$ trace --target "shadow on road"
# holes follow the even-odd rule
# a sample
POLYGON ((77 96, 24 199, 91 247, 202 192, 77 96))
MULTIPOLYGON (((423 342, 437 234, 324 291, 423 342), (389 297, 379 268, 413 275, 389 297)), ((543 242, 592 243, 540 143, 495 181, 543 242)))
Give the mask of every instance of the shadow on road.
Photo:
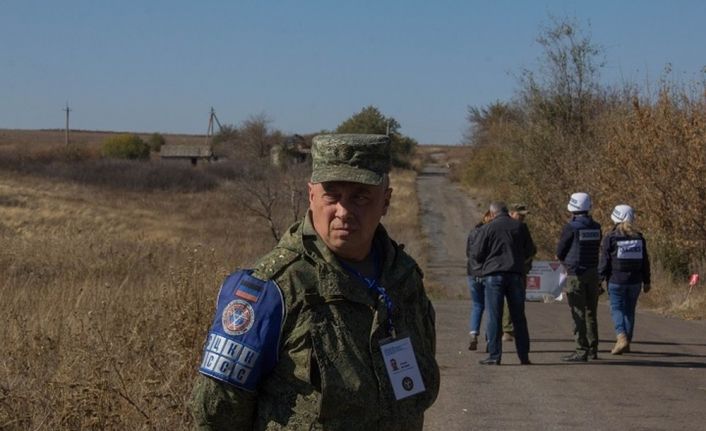
MULTIPOLYGON (((652 352, 632 349, 629 355, 637 354, 652 358, 657 358, 661 357, 666 358, 677 358, 681 357, 688 358, 702 358, 706 359, 706 355, 693 354, 682 352, 652 352)), ((558 350, 536 349, 532 349, 531 353, 537 354, 542 353, 553 353, 560 354, 562 353, 567 354, 572 352, 570 350, 562 349, 558 350)), ((610 354, 608 350, 599 350, 599 353, 606 355, 610 354)), ((609 356, 614 359, 617 355, 613 355, 609 356)))
POLYGON ((634 343, 637 344, 658 345, 671 345, 692 346, 697 346, 706 347, 706 344, 694 343, 671 342, 653 341, 641 341, 643 340, 634 343))
POLYGON ((706 362, 678 361, 680 362, 668 362, 651 360, 629 359, 624 360, 617 360, 593 361, 588 363, 588 365, 603 365, 614 366, 618 365, 625 366, 652 367, 663 368, 706 368, 706 362))
POLYGON ((646 355, 650 357, 678 357, 701 358, 705 358, 706 360, 706 355, 693 354, 681 352, 665 352, 661 351, 657 352, 644 351, 632 349, 631 350, 630 354, 637 354, 646 355))
MULTIPOLYGON (((669 362, 650 360, 631 359, 615 360, 613 358, 604 360, 602 359, 594 360, 584 363, 569 363, 560 361, 554 362, 537 362, 533 360, 531 367, 544 367, 549 366, 553 367, 560 366, 633 366, 644 367, 667 368, 706 368, 706 362, 681 361, 677 362, 669 362)), ((515 364, 507 364, 503 363, 502 367, 510 367, 514 366, 521 367, 527 367, 527 365, 515 364)))

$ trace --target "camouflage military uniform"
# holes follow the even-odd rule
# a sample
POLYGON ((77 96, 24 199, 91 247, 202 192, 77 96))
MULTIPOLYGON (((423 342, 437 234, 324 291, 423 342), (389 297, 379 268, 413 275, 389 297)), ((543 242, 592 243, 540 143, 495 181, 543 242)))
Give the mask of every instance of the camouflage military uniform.
POLYGON ((192 395, 197 426, 202 429, 309 430, 422 430, 423 412, 435 401, 439 385, 439 373, 435 357, 434 310, 423 289, 421 273, 414 260, 389 238, 380 224, 375 236, 376 246, 382 249, 384 256, 381 281, 394 303, 393 320, 398 333, 410 337, 427 391, 399 401, 395 401, 378 342, 388 336, 386 327, 387 313, 385 304, 345 271, 316 234, 308 217, 302 222, 294 225, 274 250, 260 260, 253 275, 259 278, 275 280, 282 292, 286 306, 286 315, 281 337, 279 361, 273 372, 262 381, 257 393, 249 393, 201 375, 192 395))

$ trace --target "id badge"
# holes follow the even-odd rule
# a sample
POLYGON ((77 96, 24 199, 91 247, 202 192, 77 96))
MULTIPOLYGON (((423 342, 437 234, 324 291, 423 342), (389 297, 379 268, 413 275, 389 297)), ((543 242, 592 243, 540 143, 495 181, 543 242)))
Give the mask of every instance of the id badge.
POLYGON ((394 391, 395 399, 400 400, 416 394, 425 391, 425 388, 416 359, 411 341, 409 337, 403 338, 390 338, 381 341, 380 346, 387 373, 394 391))

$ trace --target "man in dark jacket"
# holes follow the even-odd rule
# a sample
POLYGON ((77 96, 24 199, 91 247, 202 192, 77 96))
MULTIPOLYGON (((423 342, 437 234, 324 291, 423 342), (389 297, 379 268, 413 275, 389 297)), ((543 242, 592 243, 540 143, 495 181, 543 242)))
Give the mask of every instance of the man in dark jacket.
POLYGON ((518 356, 522 364, 530 364, 528 355, 530 344, 527 322, 524 311, 525 287, 522 281, 525 261, 536 253, 536 249, 526 224, 510 218, 506 205, 502 202, 492 202, 489 209, 493 218, 491 222, 481 228, 477 239, 472 246, 471 255, 474 260, 482 265, 481 270, 485 286, 486 309, 488 310, 488 324, 487 331, 489 357, 479 362, 485 365, 497 365, 501 363, 502 350, 501 335, 503 301, 507 300, 509 311, 515 331, 515 343, 518 356))
POLYGON ((601 240, 601 227, 588 213, 592 207, 590 196, 586 193, 580 192, 571 195, 567 210, 572 213, 572 218, 564 227, 557 248, 556 258, 561 261, 567 271, 566 292, 574 324, 574 331, 576 343, 576 352, 561 358, 567 362, 586 362, 588 358, 597 359, 598 340, 597 309, 598 298, 600 294, 600 287, 597 269, 599 262, 599 252, 601 240))

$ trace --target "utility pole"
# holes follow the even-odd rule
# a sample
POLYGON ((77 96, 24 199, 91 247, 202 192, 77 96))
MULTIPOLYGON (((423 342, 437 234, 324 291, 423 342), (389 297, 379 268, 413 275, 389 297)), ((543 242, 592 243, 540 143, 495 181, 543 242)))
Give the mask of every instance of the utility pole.
POLYGON ((386 135, 389 136, 390 134, 390 119, 387 120, 386 135))
POLYGON ((66 102, 66 107, 61 111, 65 111, 66 115, 65 116, 65 146, 69 146, 69 113, 71 110, 69 107, 68 102, 66 102))
POLYGON ((211 107, 207 131, 206 140, 206 145, 210 145, 210 139, 214 134, 214 120, 217 125, 218 125, 219 129, 219 131, 222 127, 215 113, 215 111, 213 107, 211 107))

